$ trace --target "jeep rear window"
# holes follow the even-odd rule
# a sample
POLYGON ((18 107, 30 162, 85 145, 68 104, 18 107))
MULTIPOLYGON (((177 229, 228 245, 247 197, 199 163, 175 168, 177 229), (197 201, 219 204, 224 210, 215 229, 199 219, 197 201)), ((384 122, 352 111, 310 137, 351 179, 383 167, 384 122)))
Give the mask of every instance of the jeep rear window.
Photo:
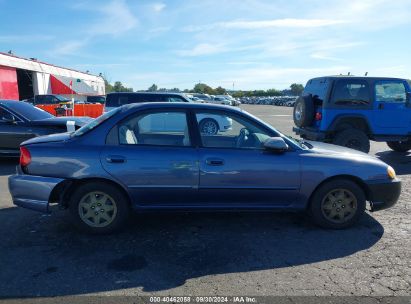
POLYGON ((308 81, 303 92, 303 96, 304 96, 311 94, 314 98, 321 100, 320 101, 326 100, 326 98, 328 91, 330 82, 329 79, 325 78, 316 78, 308 81))
POLYGON ((362 106, 370 104, 370 92, 368 82, 363 80, 355 79, 343 79, 337 81, 333 89, 332 98, 333 104, 343 106, 362 106))

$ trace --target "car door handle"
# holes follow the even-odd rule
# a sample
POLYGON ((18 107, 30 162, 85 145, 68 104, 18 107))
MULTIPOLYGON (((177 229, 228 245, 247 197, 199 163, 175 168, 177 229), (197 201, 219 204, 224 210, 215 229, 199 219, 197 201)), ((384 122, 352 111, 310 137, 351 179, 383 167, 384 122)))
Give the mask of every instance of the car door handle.
POLYGON ((206 164, 212 166, 219 166, 224 165, 224 160, 217 158, 210 158, 206 159, 206 164))
POLYGON ((124 163, 126 162, 126 158, 122 156, 115 155, 111 155, 106 158, 106 161, 110 163, 124 163))

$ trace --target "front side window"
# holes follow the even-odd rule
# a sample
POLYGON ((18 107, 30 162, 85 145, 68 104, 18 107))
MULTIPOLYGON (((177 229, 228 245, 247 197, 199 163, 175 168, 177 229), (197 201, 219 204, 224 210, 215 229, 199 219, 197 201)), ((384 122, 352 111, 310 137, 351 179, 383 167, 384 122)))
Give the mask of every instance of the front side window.
POLYGON ((406 89, 403 82, 399 81, 383 81, 385 82, 380 82, 375 85, 376 99, 376 100, 381 102, 398 103, 405 103, 406 99, 406 89))
POLYGON ((139 114, 123 121, 118 125, 118 133, 119 143, 125 145, 149 145, 172 146, 189 146, 191 145, 186 114, 185 112, 177 112, 171 111, 169 112, 160 112, 139 114))
POLYGON ((227 148, 250 149, 262 149, 264 141, 274 135, 248 119, 232 114, 224 114, 209 112, 198 112, 196 115, 196 119, 198 123, 202 144, 203 147, 214 148, 227 148))
POLYGON ((333 92, 332 102, 336 105, 343 106, 360 106, 369 105, 370 101, 369 85, 366 81, 353 79, 348 79, 346 80, 338 80, 335 85, 333 92))

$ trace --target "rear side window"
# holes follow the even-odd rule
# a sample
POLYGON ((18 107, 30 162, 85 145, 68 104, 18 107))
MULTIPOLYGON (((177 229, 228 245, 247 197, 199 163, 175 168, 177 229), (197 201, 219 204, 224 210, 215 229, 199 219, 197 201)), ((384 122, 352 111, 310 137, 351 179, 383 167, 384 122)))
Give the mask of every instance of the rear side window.
POLYGON ((363 80, 353 79, 344 79, 342 80, 337 80, 333 89, 332 101, 334 105, 345 106, 360 106, 369 105, 370 101, 370 89, 367 81, 363 80))
POLYGON ((190 141, 186 112, 169 111, 165 112, 160 111, 158 112, 141 114, 127 119, 118 125, 118 135, 119 143, 123 145, 143 145, 176 146, 180 147, 185 146, 190 146, 190 141))
POLYGON ((325 100, 329 89, 330 81, 328 78, 316 78, 308 81, 303 92, 303 96, 310 95, 310 94, 316 99, 323 101, 325 100))
POLYGON ((405 103, 406 99, 406 91, 404 83, 400 81, 381 81, 383 82, 379 82, 375 85, 376 99, 376 100, 381 102, 398 103, 405 103))

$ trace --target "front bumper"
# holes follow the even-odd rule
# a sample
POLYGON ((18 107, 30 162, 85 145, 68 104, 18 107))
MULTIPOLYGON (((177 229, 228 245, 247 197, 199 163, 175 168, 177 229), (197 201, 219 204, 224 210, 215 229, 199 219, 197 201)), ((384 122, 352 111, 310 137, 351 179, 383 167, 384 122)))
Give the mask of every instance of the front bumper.
POLYGON ((369 197, 371 204, 371 211, 376 211, 385 209, 390 207, 394 205, 398 201, 401 191, 401 182, 397 179, 388 182, 386 181, 378 181, 368 182, 367 184, 369 191, 369 197))
POLYGON ((316 130, 307 129, 305 128, 293 127, 293 131, 298 135, 299 135, 304 138, 310 140, 318 141, 322 141, 324 140, 326 136, 325 132, 320 131, 316 130))
POLYGON ((8 182, 9 190, 14 204, 21 207, 46 213, 50 212, 49 203, 50 194, 57 184, 58 185, 64 179, 57 178, 36 176, 20 174, 9 176, 8 182))

